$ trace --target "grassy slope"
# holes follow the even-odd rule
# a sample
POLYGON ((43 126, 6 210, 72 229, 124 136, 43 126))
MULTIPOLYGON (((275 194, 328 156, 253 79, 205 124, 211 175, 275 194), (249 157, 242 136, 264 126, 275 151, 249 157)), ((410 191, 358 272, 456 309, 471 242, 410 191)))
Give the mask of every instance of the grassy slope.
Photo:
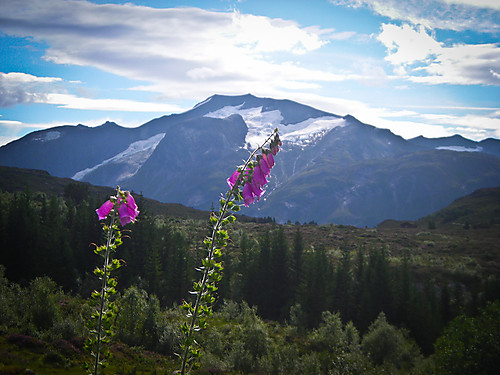
MULTIPOLYGON (((87 374, 81 364, 86 361, 91 362, 90 356, 83 352, 82 348, 76 347, 70 342, 63 340, 59 340, 51 344, 29 336, 17 335, 0 336, 0 374, 36 374, 40 375, 69 374, 87 374)), ((158 373, 172 373, 176 368, 177 363, 173 358, 167 357, 137 348, 131 348, 118 342, 111 345, 112 356, 108 362, 108 366, 105 371, 106 374, 151 374, 154 368, 158 373)))

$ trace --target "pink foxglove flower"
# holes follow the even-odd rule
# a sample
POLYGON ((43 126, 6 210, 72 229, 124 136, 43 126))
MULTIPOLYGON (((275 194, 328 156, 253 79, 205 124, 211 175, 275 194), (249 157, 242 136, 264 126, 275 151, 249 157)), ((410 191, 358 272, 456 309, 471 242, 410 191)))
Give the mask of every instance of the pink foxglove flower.
POLYGON ((125 203, 120 199, 121 205, 120 203, 119 211, 120 221, 122 226, 134 221, 139 213, 135 200, 129 192, 126 199, 128 201, 125 203))
POLYGON ((99 220, 103 220, 104 219, 108 216, 111 211, 113 207, 113 203, 109 200, 102 204, 101 207, 96 210, 99 220))
POLYGON ((264 157, 265 154, 264 153, 262 157, 259 161, 259 167, 263 173, 266 178, 270 173, 270 170, 271 168, 264 157))
POLYGON ((233 188, 240 174, 241 173, 237 170, 235 170, 231 176, 227 179, 227 182, 231 189, 233 188))
MULTIPOLYGON (((262 186, 266 184, 267 182, 265 173, 259 165, 258 165, 254 168, 253 172, 253 176, 252 181, 254 181, 258 186, 262 186)), ((268 169, 267 169, 268 171, 270 170, 268 169)))
POLYGON ((253 203, 255 199, 254 197, 254 194, 250 183, 246 183, 243 188, 242 196, 243 196, 244 204, 247 208, 251 203, 253 203))
POLYGON ((262 160, 264 160, 270 169, 274 166, 274 158, 272 154, 273 153, 263 153, 262 156, 263 157, 262 160))
POLYGON ((251 187, 251 190, 255 198, 257 198, 258 201, 262 195, 263 195, 265 191, 260 187, 263 185, 259 185, 256 180, 254 175, 254 177, 253 180, 249 183, 251 187))
MULTIPOLYGON (((256 197, 258 201, 265 192, 262 188, 268 182, 267 177, 269 176, 271 169, 275 164, 273 155, 276 155, 281 145, 278 135, 277 134, 267 150, 262 150, 262 154, 258 156, 252 166, 246 168, 244 172, 244 177, 239 181, 243 189, 241 192, 245 206, 248 206, 256 200, 256 197)), ((240 172, 237 170, 226 180, 231 189, 235 188, 236 183, 240 177, 240 172)))
MULTIPOLYGON (((131 222, 134 222, 136 218, 139 213, 139 211, 134 198, 129 192, 126 192, 126 204, 120 196, 118 199, 118 212, 120 220, 121 225, 123 226, 131 222)), ((99 220, 105 219, 110 213, 114 206, 113 202, 111 200, 107 200, 99 209, 96 210, 99 220)))

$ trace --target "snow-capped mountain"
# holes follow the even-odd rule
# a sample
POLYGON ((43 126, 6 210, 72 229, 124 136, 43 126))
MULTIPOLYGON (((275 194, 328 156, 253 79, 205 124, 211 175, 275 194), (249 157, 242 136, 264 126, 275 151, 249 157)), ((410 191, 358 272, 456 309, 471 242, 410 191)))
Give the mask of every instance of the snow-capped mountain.
POLYGON ((275 217, 277 221, 326 222, 360 225, 374 225, 386 219, 416 219, 443 207, 457 198, 480 188, 500 185, 500 141, 491 139, 479 142, 453 137, 432 140, 420 137, 408 141, 386 130, 362 123, 351 116, 339 116, 291 101, 256 97, 248 94, 241 96, 214 95, 186 112, 153 119, 137 128, 124 128, 109 122, 93 129, 82 125, 58 127, 32 133, 0 148, 0 165, 43 169, 56 176, 67 177, 100 185, 121 186, 165 202, 175 202, 206 210, 218 200, 219 193, 227 189, 226 178, 273 129, 279 128, 283 146, 276 159, 270 182, 261 201, 245 210, 245 214, 275 217))

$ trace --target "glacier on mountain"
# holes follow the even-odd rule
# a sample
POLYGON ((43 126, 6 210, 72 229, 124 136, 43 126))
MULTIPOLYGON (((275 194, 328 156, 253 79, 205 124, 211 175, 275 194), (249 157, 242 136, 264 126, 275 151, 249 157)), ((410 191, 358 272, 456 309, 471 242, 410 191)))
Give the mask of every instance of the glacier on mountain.
POLYGON ((204 117, 219 118, 226 118, 232 115, 236 114, 240 115, 248 126, 248 132, 245 141, 250 149, 256 149, 274 129, 279 126, 284 117, 279 110, 266 111, 262 111, 263 106, 245 109, 241 108, 246 103, 236 106, 226 106, 216 111, 205 114, 204 117))
POLYGON ((76 173, 72 178, 72 179, 81 181, 90 173, 105 165, 122 163, 120 164, 127 164, 127 168, 118 178, 116 182, 119 182, 134 175, 148 159, 164 137, 166 133, 160 133, 147 139, 138 141, 131 143, 126 150, 90 168, 87 168, 76 173))
POLYGON ((280 136, 283 141, 289 141, 296 145, 305 146, 332 129, 341 126, 345 126, 345 120, 334 116, 325 116, 314 118, 310 118, 298 123, 283 125, 282 122, 284 118, 282 114, 279 110, 264 111, 262 106, 244 109, 242 109, 245 103, 235 106, 226 106, 222 108, 204 115, 205 117, 218 118, 226 118, 235 114, 240 115, 248 126, 248 132, 245 139, 246 143, 251 150, 258 147, 275 128, 279 127, 280 132, 280 136))
POLYGON ((305 146, 317 139, 322 137, 326 133, 336 127, 342 127, 346 125, 345 119, 332 116, 322 116, 324 117, 310 118, 304 121, 294 124, 290 124, 280 129, 281 137, 282 141, 289 141, 296 145, 305 146))
POLYGON ((438 150, 445 150, 459 152, 482 152, 484 148, 480 147, 472 148, 461 146, 440 146, 435 148, 438 150))

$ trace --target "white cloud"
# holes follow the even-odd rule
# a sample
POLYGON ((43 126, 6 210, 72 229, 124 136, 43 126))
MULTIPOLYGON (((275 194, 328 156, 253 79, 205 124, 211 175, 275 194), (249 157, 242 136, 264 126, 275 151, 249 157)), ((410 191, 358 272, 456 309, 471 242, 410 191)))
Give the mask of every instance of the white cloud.
MULTIPOLYGON (((183 111, 185 109, 178 106, 165 103, 144 102, 122 99, 98 99, 81 97, 65 93, 62 84, 64 79, 57 77, 40 77, 29 74, 16 72, 6 73, 0 72, 0 107, 7 107, 20 104, 42 103, 59 105, 59 107, 66 108, 85 110, 118 111, 133 112, 150 112, 167 113, 183 111)), ((5 125, 5 120, 1 120, 0 125, 5 125)))
POLYGON ((16 72, 6 73, 0 72, 0 107, 8 107, 20 104, 32 103, 45 101, 48 92, 55 89, 58 83, 62 82, 62 79, 57 77, 39 77, 29 74, 16 72))
POLYGON ((485 131, 491 131, 497 134, 500 134, 500 118, 489 116, 481 116, 470 114, 462 116, 453 115, 431 114, 422 114, 421 117, 432 121, 440 124, 451 125, 455 127, 481 129, 485 131))
POLYGON ((444 0, 446 3, 453 4, 465 5, 482 8, 500 9, 500 2, 497 0, 444 0))
POLYGON ((100 5, 85 1, 37 0, 19 0, 15 2, 0 2, 0 12, 5 20, 0 27, 3 32, 22 37, 30 37, 48 44, 44 58, 54 63, 90 66, 132 79, 147 82, 139 87, 144 90, 161 91, 164 97, 177 98, 199 98, 200 86, 204 85, 209 95, 231 86, 234 93, 248 92, 255 86, 265 86, 297 89, 315 87, 324 82, 357 79, 361 77, 351 72, 331 72, 312 69, 299 64, 302 55, 319 49, 337 40, 344 40, 354 37, 354 32, 339 32, 314 26, 303 27, 296 22, 233 12, 217 12, 194 8, 177 8, 159 9, 129 4, 122 5, 110 4, 100 5))
POLYGON ((163 103, 142 102, 123 99, 95 99, 78 97, 74 95, 52 93, 47 95, 45 103, 58 105, 63 108, 79 109, 84 110, 116 111, 135 112, 152 112, 167 113, 183 111, 179 106, 163 103))
POLYGON ((386 46, 388 54, 386 58, 394 67, 395 73, 414 82, 433 84, 440 84, 445 83, 465 85, 479 84, 486 85, 500 85, 500 75, 495 72, 500 72, 500 44, 456 44, 449 46, 439 42, 422 27, 413 27, 409 25, 398 26, 391 24, 383 24, 378 40, 386 46))
POLYGON ((234 31, 234 40, 229 42, 235 46, 242 46, 251 53, 286 51, 298 54, 317 49, 326 44, 327 40, 320 40, 321 30, 303 29, 294 22, 277 19, 270 19, 267 17, 242 14, 235 12, 232 16, 232 23, 228 27, 234 31))
POLYGON ((416 29, 409 25, 405 25, 399 26, 391 24, 382 24, 382 31, 377 39, 385 45, 388 51, 388 56, 385 58, 394 65, 407 65, 422 61, 426 61, 438 53, 442 48, 441 44, 428 35, 424 27, 420 27, 416 29))
POLYGON ((330 2, 336 5, 346 6, 355 8, 364 7, 369 8, 375 13, 393 20, 397 20, 411 23, 415 25, 423 25, 428 28, 444 29, 457 31, 470 30, 495 33, 500 31, 500 25, 498 22, 500 15, 500 3, 496 0, 381 0, 330 0, 330 2))
POLYGON ((23 123, 19 121, 11 120, 0 120, 0 126, 3 127, 10 127, 22 125, 23 123))
POLYGON ((460 134, 464 137, 478 141, 490 137, 498 138, 500 135, 500 118, 496 117, 493 108, 490 113, 480 114, 453 115, 430 113, 421 113, 408 116, 413 119, 413 130, 409 127, 405 129, 398 121, 393 125, 387 124, 392 131, 406 138, 411 134, 414 137, 419 135, 423 135, 429 137, 435 137, 448 136, 456 134, 460 134))

